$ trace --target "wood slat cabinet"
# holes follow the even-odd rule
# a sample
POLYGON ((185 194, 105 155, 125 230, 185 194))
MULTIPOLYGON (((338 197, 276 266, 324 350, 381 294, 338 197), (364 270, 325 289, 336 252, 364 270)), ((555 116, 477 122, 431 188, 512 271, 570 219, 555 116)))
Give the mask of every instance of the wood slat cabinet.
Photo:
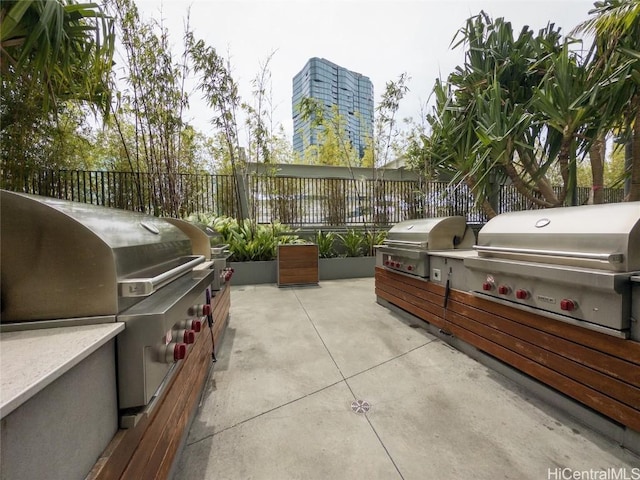
POLYGON ((196 338, 196 342, 191 346, 185 359, 177 366, 177 370, 158 405, 132 428, 119 430, 114 437, 85 480, 112 480, 167 479, 177 457, 182 439, 186 436, 189 422, 198 407, 199 396, 206 381, 212 364, 212 334, 216 352, 228 323, 230 304, 230 287, 228 283, 212 300, 214 324, 211 332, 206 324, 196 338))
POLYGON ((279 245, 277 256, 277 286, 307 285, 319 283, 319 257, 318 246, 315 244, 295 244, 293 245, 279 245))
POLYGON ((375 280, 376 296, 456 337, 636 432, 640 432, 640 342, 618 338, 486 300, 462 291, 451 290, 446 309, 444 305, 444 288, 432 282, 396 273, 377 267, 375 280))

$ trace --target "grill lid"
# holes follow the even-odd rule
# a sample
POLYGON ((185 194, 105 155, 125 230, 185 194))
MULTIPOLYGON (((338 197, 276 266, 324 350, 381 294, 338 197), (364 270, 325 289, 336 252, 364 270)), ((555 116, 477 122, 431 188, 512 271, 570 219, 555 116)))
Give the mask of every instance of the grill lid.
POLYGON ((1 267, 2 322, 26 321, 114 315, 140 299, 119 297, 119 288, 134 281, 146 281, 145 288, 160 288, 166 283, 168 270, 180 273, 185 265, 194 260, 189 239, 177 228, 161 219, 149 215, 0 190, 2 239, 0 251, 1 267))
POLYGON ((640 270, 640 202, 626 202, 616 204, 590 205, 505 213, 493 218, 480 230, 475 248, 480 256, 523 260, 527 261, 583 267, 622 272, 640 270))
POLYGON ((181 230, 190 238, 192 245, 194 255, 203 255, 206 260, 223 258, 224 260, 230 256, 229 245, 221 243, 223 240, 223 235, 206 225, 173 218, 164 219, 181 230))
POLYGON ((398 223, 390 229, 384 242, 385 245, 419 249, 424 250, 446 250, 458 248, 471 248, 475 240, 474 232, 467 226, 466 219, 461 216, 444 217, 410 220, 398 223))

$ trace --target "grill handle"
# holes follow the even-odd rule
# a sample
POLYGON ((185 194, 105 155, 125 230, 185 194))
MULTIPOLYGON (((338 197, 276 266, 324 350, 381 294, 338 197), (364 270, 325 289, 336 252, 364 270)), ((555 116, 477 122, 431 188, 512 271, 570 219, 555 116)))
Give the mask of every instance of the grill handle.
POLYGON ((148 278, 140 278, 128 279, 118 282, 121 297, 131 297, 148 296, 155 292, 156 290, 169 283, 176 278, 191 270, 196 266, 205 261, 204 255, 199 255, 189 261, 179 265, 156 276, 148 278))
POLYGON ((376 245, 376 247, 381 246, 387 246, 391 247, 396 246, 401 246, 419 248, 427 248, 427 242, 414 241, 406 240, 399 240, 385 239, 382 245, 376 245))
POLYGON ((479 252, 493 253, 516 254, 526 255, 549 256, 568 258, 573 258, 595 260, 611 263, 622 263, 624 255, 620 253, 601 253, 579 252, 575 252, 548 250, 541 250, 520 248, 504 247, 486 246, 474 245, 473 248, 479 252))

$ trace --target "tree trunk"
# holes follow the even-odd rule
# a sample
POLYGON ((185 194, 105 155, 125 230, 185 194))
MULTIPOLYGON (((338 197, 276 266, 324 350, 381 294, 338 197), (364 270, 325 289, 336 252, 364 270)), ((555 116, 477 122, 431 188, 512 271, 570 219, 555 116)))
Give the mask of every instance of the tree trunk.
POLYGON ((599 204, 603 203, 604 163, 606 143, 603 134, 599 134, 597 138, 590 147, 589 154, 592 172, 592 188, 589 203, 595 204, 599 204))
POLYGON ((630 201, 640 201, 640 111, 638 107, 640 103, 640 95, 635 95, 633 101, 636 113, 633 127, 632 150, 631 180, 630 191, 627 200, 630 201))
MULTIPOLYGON (((498 215, 494 209, 489 201, 485 198, 482 202, 482 207, 484 212, 489 219, 493 218, 498 215)), ((477 182, 473 176, 467 175, 465 178, 465 182, 472 192, 475 192, 477 187, 477 182)))

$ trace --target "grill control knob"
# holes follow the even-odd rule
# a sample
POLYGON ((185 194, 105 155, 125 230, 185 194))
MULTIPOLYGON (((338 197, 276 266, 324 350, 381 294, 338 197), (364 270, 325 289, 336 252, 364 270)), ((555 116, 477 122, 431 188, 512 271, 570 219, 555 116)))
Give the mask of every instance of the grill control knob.
POLYGON ((518 289, 515 293, 516 298, 523 300, 529 298, 529 292, 526 290, 522 289, 518 289))
POLYGON ((412 265, 408 265, 407 268, 408 271, 412 271, 413 270, 413 266, 412 265))
POLYGON ((390 264, 390 263, 388 260, 384 262, 385 267, 386 266, 389 266, 390 264))
POLYGON ((574 300, 568 299, 565 299, 561 300, 560 305, 561 310, 566 311, 572 311, 576 309, 577 308, 577 304, 574 300))
POLYGON ((209 304, 198 304, 190 307, 188 311, 188 314, 192 316, 199 316, 197 317, 205 316, 211 314, 211 305, 209 304))
POLYGON ((483 282, 482 286, 482 290, 487 291, 489 291, 493 289, 493 284, 490 282, 483 282))
POLYGON ((187 319, 177 323, 174 328, 174 332, 177 330, 192 330, 197 333, 201 331, 203 322, 199 319, 187 319))
POLYGON ((498 288, 498 293, 502 295, 506 295, 510 293, 511 290, 509 286, 505 285, 500 285, 498 288))
POLYGON ((229 281, 232 277, 234 272, 234 269, 232 268, 225 268, 224 273, 224 279, 225 281, 229 281))
POLYGON ((182 329, 174 332, 174 336, 177 340, 186 344, 193 344, 195 341, 195 334, 194 330, 188 329, 182 329))
POLYGON ((173 349, 173 360, 176 361, 184 359, 186 356, 187 349, 187 345, 184 343, 176 343, 173 349))

